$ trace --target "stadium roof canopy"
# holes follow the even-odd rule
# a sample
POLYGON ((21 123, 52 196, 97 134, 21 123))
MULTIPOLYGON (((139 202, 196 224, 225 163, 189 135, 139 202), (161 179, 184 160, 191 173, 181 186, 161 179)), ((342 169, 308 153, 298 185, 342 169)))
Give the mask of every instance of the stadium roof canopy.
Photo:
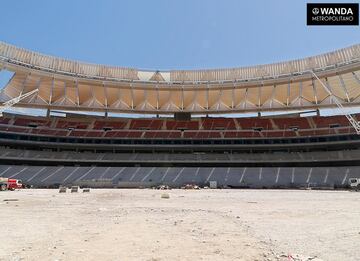
POLYGON ((21 101, 17 106, 24 107, 69 110, 164 114, 177 112, 206 113, 216 114, 282 110, 312 109, 337 107, 333 99, 311 72, 312 70, 321 79, 344 106, 360 106, 360 44, 328 53, 301 59, 265 65, 225 69, 197 70, 147 71, 138 69, 91 64, 54 57, 30 51, 0 42, 0 69, 14 72, 13 76, 1 92, 0 101, 3 102, 35 89, 40 89, 37 93, 21 101))

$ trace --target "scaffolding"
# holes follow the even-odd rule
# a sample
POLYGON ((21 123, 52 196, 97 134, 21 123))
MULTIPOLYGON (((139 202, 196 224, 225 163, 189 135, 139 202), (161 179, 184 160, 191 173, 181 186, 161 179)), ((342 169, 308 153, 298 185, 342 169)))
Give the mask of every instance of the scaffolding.
POLYGON ((0 105, 0 117, 2 117, 4 111, 10 108, 22 100, 38 92, 38 89, 34 89, 36 90, 33 90, 24 94, 19 95, 19 96, 12 99, 3 103, 4 104, 0 105))
POLYGON ((342 114, 345 115, 345 116, 353 127, 358 135, 360 135, 360 125, 356 118, 349 113, 348 110, 346 110, 340 101, 331 91, 326 85, 316 74, 312 69, 310 72, 319 82, 325 90, 330 96, 331 98, 337 106, 342 114))

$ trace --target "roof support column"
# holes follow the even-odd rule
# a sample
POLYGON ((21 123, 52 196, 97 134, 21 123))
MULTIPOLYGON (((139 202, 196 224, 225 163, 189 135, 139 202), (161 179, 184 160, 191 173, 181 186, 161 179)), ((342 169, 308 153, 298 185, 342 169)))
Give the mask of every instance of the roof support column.
POLYGON ((121 89, 122 88, 118 87, 118 99, 117 104, 121 103, 119 104, 122 105, 122 102, 121 97, 122 97, 121 93, 121 89))
POLYGON ((134 97, 133 86, 131 82, 130 86, 131 90, 131 108, 133 111, 134 107, 134 97))
POLYGON ((39 91, 37 91, 35 96, 34 97, 34 98, 36 104, 38 97, 40 90, 40 89, 42 78, 40 77, 37 84, 36 89, 39 91))
POLYGON ((53 92, 55 81, 55 79, 53 75, 52 80, 50 91, 49 104, 50 106, 52 103, 53 92))
POLYGON ((94 87, 95 86, 91 85, 91 89, 92 101, 91 106, 89 103, 89 107, 92 106, 94 106, 96 98, 95 99, 94 87))
POLYGON ((248 101, 248 88, 246 88, 244 98, 244 102, 243 109, 246 109, 248 101))
POLYGON ((275 95, 276 85, 274 85, 272 91, 270 103, 270 108, 274 107, 273 106, 273 103, 275 95))
POLYGON ((317 91, 316 88, 314 78, 312 78, 312 84, 314 95, 314 99, 317 106, 318 103, 317 91))
POLYGON ((106 111, 108 108, 108 96, 107 87, 103 81, 104 96, 106 98, 104 99, 106 111))
POLYGON ((78 80, 77 79, 74 81, 75 83, 77 94, 77 101, 76 101, 79 108, 80 104, 80 100, 79 89, 78 80))
POLYGON ((358 74, 357 76, 355 72, 352 72, 353 76, 360 85, 360 78, 359 80, 358 74))
POLYGON ((206 105, 208 112, 209 110, 209 84, 207 84, 206 95, 206 105))
POLYGON ((341 75, 338 75, 340 83, 346 95, 347 102, 350 103, 350 100, 348 92, 345 84, 343 79, 341 75))
POLYGON ((184 111, 184 87, 182 84, 181 95, 181 110, 184 111))
POLYGON ((333 103, 333 96, 335 96, 332 92, 332 88, 330 84, 329 83, 327 78, 325 78, 325 83, 324 83, 325 85, 329 90, 331 94, 328 93, 329 97, 330 97, 329 102, 332 103, 333 103))
POLYGON ((64 84, 64 101, 67 102, 67 85, 65 81, 64 84))
POLYGON ((156 88, 156 97, 157 95, 156 100, 156 110, 159 110, 159 87, 157 83, 156 88))
POLYGON ((258 87, 258 107, 260 110, 261 106, 261 90, 264 86, 264 83, 262 82, 260 87, 258 87))
POLYGON ((104 114, 105 118, 108 118, 108 95, 107 88, 104 82, 103 81, 104 96, 105 108, 105 112, 104 114))
POLYGON ((22 89, 19 96, 21 96, 24 92, 26 84, 31 73, 28 73, 25 78, 23 82, 22 83, 22 88, 21 86, 22 89))
POLYGON ((235 103, 235 83, 233 83, 232 94, 231 105, 231 109, 234 109, 235 103))
POLYGON ((291 81, 288 83, 287 90, 286 106, 288 107, 290 103, 290 95, 291 81))
POLYGON ((303 86, 302 82, 299 82, 299 94, 300 102, 300 106, 303 106, 303 99, 302 95, 303 91, 303 86))
POLYGON ((143 104, 145 108, 144 108, 146 111, 148 103, 148 97, 147 99, 148 93, 146 89, 144 89, 144 103, 143 104))

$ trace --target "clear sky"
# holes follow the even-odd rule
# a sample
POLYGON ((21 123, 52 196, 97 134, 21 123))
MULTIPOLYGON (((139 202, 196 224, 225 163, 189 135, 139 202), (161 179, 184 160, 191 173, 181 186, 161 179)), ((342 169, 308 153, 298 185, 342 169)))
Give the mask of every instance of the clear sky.
POLYGON ((360 26, 324 26, 314 27, 306 26, 306 1, 300 0, 141 0, 62 0, 55 1, 47 0, 2 0, 1 4, 0 27, 0 40, 26 48, 48 54, 89 62, 134 67, 144 69, 183 69, 229 67, 268 63, 312 55, 351 45, 360 42, 360 26))

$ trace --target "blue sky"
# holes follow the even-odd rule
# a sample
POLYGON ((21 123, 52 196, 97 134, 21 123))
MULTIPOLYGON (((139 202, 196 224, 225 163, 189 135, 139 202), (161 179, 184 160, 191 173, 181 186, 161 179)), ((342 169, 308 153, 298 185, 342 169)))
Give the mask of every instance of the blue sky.
POLYGON ((306 1, 300 0, 156 0, 149 1, 133 0, 63 0, 59 1, 39 0, 9 0, 1 2, 0 31, 0 40, 43 53, 90 62, 148 69, 184 69, 230 67, 268 63, 312 55, 351 45, 360 42, 360 27, 332 26, 306 27, 306 1))

